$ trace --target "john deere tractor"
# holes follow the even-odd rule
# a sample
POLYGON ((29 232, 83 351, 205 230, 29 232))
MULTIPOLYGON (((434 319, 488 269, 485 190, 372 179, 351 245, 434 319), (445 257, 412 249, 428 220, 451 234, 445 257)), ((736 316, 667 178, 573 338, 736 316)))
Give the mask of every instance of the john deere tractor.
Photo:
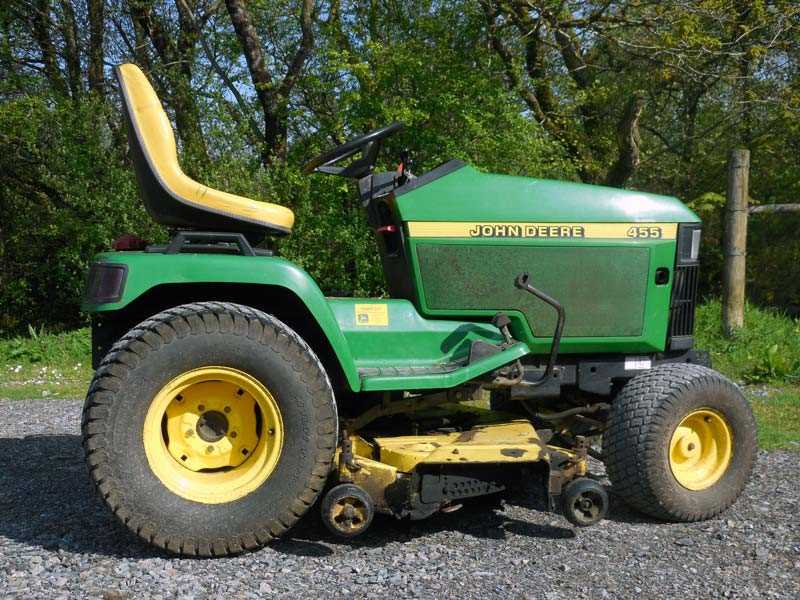
POLYGON ((120 521, 144 540, 177 554, 219 556, 256 548, 285 533, 319 500, 323 521, 334 534, 350 538, 368 529, 375 513, 411 520, 457 509, 468 498, 498 493, 520 482, 542 482, 546 506, 580 527, 602 520, 609 504, 606 488, 588 470, 590 456, 604 463, 616 497, 658 520, 691 521, 710 518, 725 510, 739 496, 751 472, 756 451, 755 424, 749 405, 736 385, 710 368, 707 354, 692 347, 701 229, 699 218, 676 198, 617 189, 484 173, 456 159, 415 177, 404 155, 396 172, 374 171, 383 141, 403 127, 397 123, 372 131, 309 161, 305 172, 353 179, 377 241, 389 298, 329 298, 303 269, 263 248, 265 238, 290 235, 295 217, 289 208, 232 195, 197 183, 181 172, 170 122, 146 77, 134 64, 117 67, 132 156, 142 198, 151 217, 172 231, 167 245, 147 245, 129 236, 91 264, 84 307, 91 314, 95 374, 85 403, 82 426, 86 459, 99 494, 120 521))

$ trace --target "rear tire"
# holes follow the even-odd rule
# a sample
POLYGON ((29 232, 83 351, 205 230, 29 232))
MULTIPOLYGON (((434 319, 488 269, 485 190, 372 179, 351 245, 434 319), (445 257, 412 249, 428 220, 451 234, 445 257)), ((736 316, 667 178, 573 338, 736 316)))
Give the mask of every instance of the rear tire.
POLYGON ((307 344, 285 324, 264 313, 245 306, 219 302, 187 304, 161 312, 132 329, 110 351, 95 374, 84 407, 82 425, 84 450, 95 486, 109 508, 123 524, 147 542, 180 555, 222 556, 257 548, 287 531, 311 506, 325 485, 336 444, 337 420, 333 392, 322 365, 307 344))
POLYGON ((662 520, 687 522, 708 519, 727 509, 738 497, 749 480, 757 451, 756 425, 750 406, 737 386, 714 370, 694 364, 668 364, 651 369, 628 382, 614 401, 603 441, 603 456, 614 492, 633 508, 662 520))

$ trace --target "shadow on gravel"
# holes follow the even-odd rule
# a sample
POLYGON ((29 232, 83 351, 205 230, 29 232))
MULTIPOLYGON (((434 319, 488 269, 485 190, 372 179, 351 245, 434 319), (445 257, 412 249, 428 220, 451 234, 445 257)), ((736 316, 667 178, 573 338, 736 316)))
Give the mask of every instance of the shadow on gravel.
MULTIPOLYGON (((421 521, 397 520, 389 516, 377 515, 370 529, 364 534, 353 540, 343 540, 332 536, 323 525, 315 507, 291 530, 287 537, 271 545, 275 551, 302 556, 324 556, 333 552, 324 544, 333 544, 356 548, 382 547, 390 543, 406 543, 440 532, 463 535, 481 539, 505 540, 508 534, 546 540, 571 539, 577 537, 575 532, 564 520, 564 526, 530 522, 511 517, 500 510, 500 495, 465 501, 463 508, 453 513, 440 513, 421 521), (294 546, 299 542, 318 545, 325 549, 310 549, 314 546, 294 546)), ((523 506, 543 511, 544 504, 536 498, 523 498, 512 494, 504 498, 511 504, 523 506)), ((561 520, 558 516, 552 515, 553 520, 561 520)))
POLYGON ((610 486, 606 485, 605 487, 610 499, 610 505, 606 520, 619 523, 632 524, 672 525, 670 523, 664 522, 636 511, 625 504, 623 500, 615 495, 610 486))
POLYGON ((0 535, 21 543, 40 547, 52 551, 60 550, 127 558, 152 558, 166 555, 141 542, 123 528, 97 499, 84 464, 80 435, 36 435, 23 438, 0 438, 0 535))
MULTIPOLYGON (((59 550, 124 558, 150 558, 171 556, 141 542, 117 522, 97 498, 84 465, 80 435, 37 435, 23 438, 0 438, 0 535, 19 543, 55 551, 59 550)), ((466 503, 462 509, 454 513, 436 515, 424 521, 400 521, 378 515, 370 530, 361 537, 349 542, 335 539, 322 524, 316 506, 282 539, 268 546, 275 552, 306 557, 323 557, 333 554, 332 544, 359 547, 380 547, 392 543, 404 543, 439 532, 458 533, 476 538, 502 540, 510 533, 540 539, 570 539, 576 536, 570 527, 528 522, 513 518, 498 510, 498 498, 485 498, 466 503)), ((534 500, 532 508, 541 509, 534 500)), ((514 504, 531 504, 513 500, 514 504)))

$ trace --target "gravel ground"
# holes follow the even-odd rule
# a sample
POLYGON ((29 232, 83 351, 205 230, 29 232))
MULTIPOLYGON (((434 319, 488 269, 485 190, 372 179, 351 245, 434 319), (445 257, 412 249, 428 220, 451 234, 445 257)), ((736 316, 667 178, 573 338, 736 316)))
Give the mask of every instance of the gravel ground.
POLYGON ((79 434, 79 401, 30 401, 0 401, 0 597, 155 598, 357 597, 362 598, 413 597, 436 598, 648 598, 663 597, 800 598, 800 456, 787 452, 761 453, 754 478, 741 500, 721 518, 694 524, 662 524, 640 517, 614 501, 608 520, 590 529, 574 530, 564 519, 539 511, 514 497, 501 510, 485 502, 468 505, 458 512, 409 525, 378 517, 366 536, 350 544, 333 541, 312 513, 284 539, 256 553, 228 559, 177 559, 147 547, 118 526, 94 496, 83 465, 79 434))

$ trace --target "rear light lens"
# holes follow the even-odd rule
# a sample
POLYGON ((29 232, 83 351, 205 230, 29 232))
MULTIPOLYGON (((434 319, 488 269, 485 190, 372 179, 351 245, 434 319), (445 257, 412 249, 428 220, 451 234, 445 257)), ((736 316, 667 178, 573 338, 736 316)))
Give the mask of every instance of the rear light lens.
POLYGON ((101 262, 96 262, 91 265, 89 272, 86 289, 85 302, 89 304, 100 304, 117 302, 122 298, 128 269, 127 265, 101 262))

